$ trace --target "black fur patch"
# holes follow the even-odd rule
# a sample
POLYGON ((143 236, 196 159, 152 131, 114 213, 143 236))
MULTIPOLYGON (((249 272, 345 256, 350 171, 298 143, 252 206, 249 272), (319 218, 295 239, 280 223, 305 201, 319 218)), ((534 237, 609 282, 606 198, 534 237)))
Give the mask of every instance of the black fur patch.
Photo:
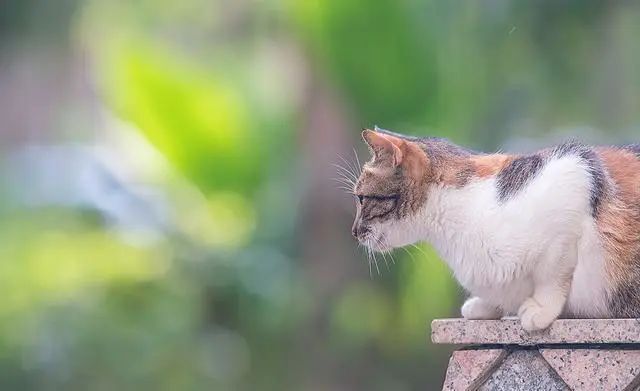
POLYGON ((589 172, 592 178, 592 184, 590 198, 592 213, 593 218, 597 216, 607 192, 607 179, 606 172, 600 159, 592 150, 590 150, 582 155, 582 158, 588 162, 589 172))
POLYGON ((544 165, 544 159, 539 155, 530 155, 526 156, 518 157, 500 171, 497 178, 498 196, 499 201, 504 202, 516 194, 526 186, 540 171, 544 165))
POLYGON ((640 279, 640 260, 631 264, 631 268, 628 272, 628 275, 624 282, 615 287, 614 291, 610 294, 608 299, 609 309, 613 318, 640 318, 640 284, 637 283, 640 279))

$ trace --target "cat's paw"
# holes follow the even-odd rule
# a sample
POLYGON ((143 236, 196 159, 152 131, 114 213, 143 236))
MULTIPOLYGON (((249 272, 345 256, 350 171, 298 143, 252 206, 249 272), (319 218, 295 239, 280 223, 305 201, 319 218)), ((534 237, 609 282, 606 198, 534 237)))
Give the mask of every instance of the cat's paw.
POLYGON ((557 314, 549 308, 542 306, 532 298, 528 298, 523 303, 518 310, 518 314, 523 328, 528 331, 536 331, 548 328, 557 317, 557 314))
POLYGON ((472 320, 487 319, 498 319, 502 317, 502 312, 496 307, 489 304, 482 299, 478 297, 472 297, 465 302, 461 309, 461 313, 464 318, 472 320))

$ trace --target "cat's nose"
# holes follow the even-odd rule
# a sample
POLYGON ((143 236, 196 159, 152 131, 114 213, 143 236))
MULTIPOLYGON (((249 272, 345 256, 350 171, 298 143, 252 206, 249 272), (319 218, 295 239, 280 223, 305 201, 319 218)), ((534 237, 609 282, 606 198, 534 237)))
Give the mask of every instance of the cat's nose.
POLYGON ((356 221, 352 227, 352 235, 357 239, 363 235, 365 235, 369 230, 369 228, 360 224, 359 225, 356 221))

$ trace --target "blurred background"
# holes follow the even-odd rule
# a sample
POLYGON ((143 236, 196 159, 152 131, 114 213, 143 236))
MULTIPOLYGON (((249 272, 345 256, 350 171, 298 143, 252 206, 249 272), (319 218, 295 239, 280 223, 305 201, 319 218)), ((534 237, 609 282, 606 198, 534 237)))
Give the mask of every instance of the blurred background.
POLYGON ((392 390, 439 389, 450 350, 429 342, 429 323, 433 318, 457 316, 463 294, 429 246, 396 251, 393 262, 379 258, 379 272, 369 270, 365 256, 349 235, 354 208, 352 197, 339 188, 337 164, 355 164, 369 157, 359 137, 361 128, 375 125, 414 135, 444 136, 461 145, 486 150, 526 151, 573 136, 597 144, 640 140, 640 3, 629 1, 458 1, 436 0, 0 0, 0 347, 0 388, 16 390, 392 390))

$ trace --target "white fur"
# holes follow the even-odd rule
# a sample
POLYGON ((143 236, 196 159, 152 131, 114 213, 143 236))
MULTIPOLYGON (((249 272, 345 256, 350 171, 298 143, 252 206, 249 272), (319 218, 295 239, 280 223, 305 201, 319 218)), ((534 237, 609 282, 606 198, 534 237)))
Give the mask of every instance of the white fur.
POLYGON ((387 246, 397 247, 420 241, 426 241, 432 244, 451 268, 456 278, 474 296, 463 306, 463 316, 471 318, 496 318, 502 314, 490 310, 499 307, 504 314, 518 314, 525 328, 531 330, 545 328, 561 314, 597 317, 607 317, 603 263, 604 251, 591 213, 590 198, 590 177, 583 162, 576 156, 566 156, 549 161, 535 177, 513 197, 504 203, 499 203, 495 178, 478 179, 461 188, 438 186, 430 189, 426 203, 420 212, 406 221, 385 224, 377 228, 387 246))

